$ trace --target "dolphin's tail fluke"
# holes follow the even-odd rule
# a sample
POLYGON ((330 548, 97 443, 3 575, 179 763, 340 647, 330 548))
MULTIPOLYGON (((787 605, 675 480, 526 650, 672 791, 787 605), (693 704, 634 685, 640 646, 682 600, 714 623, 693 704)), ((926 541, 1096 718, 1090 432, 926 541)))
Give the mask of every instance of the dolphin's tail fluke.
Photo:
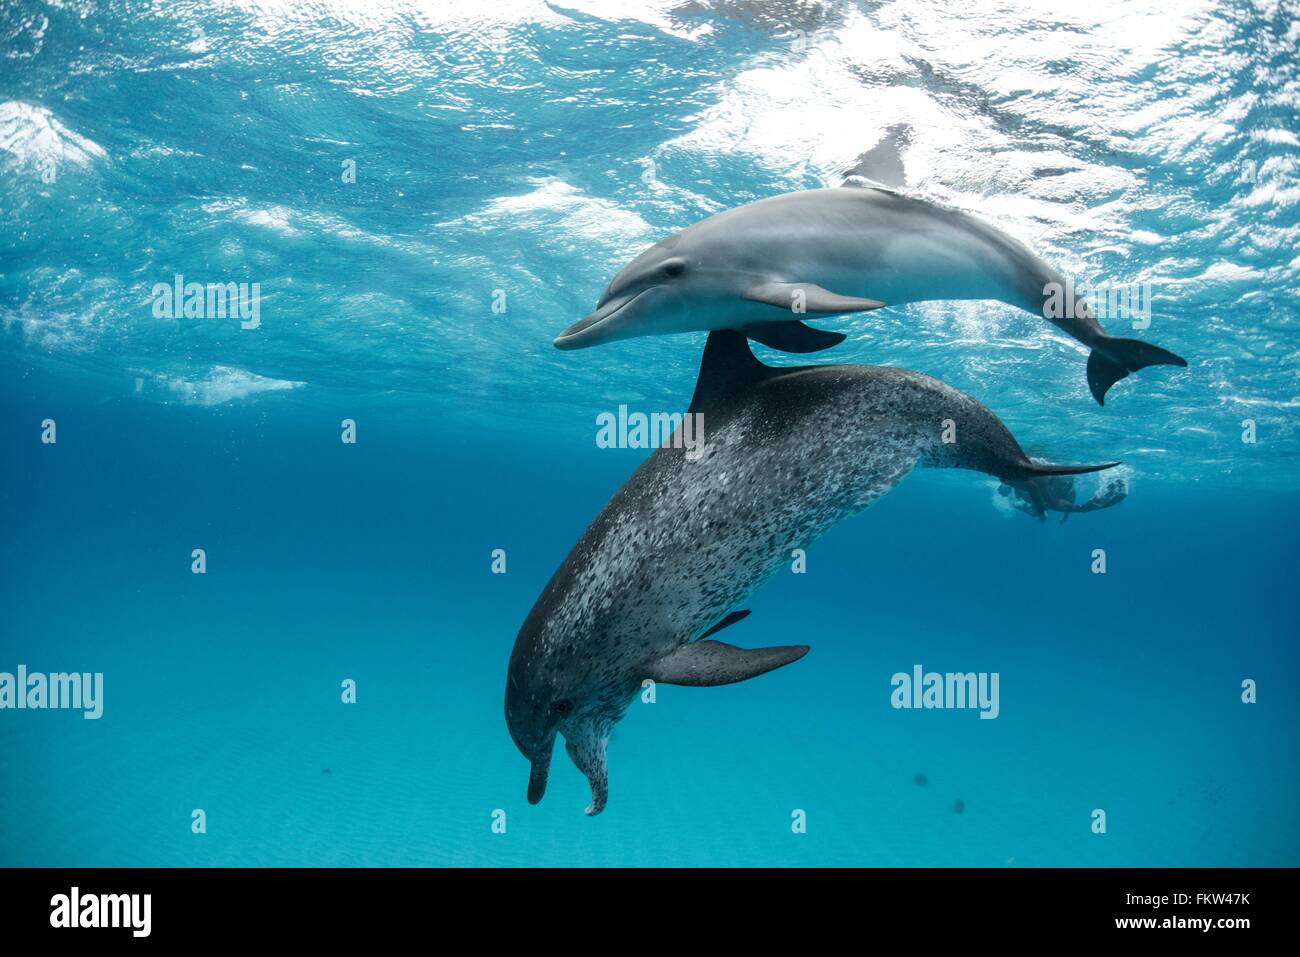
POLYGON ((1118 461, 1109 463, 1089 465, 1062 465, 1040 464, 1027 460, 1019 466, 1019 474, 1012 477, 1020 480, 1049 476, 1072 475, 1102 471, 1121 465, 1118 461))
POLYGON ((1170 351, 1141 340, 1117 338, 1107 338, 1091 352, 1087 364, 1087 381, 1092 394, 1098 403, 1104 405, 1105 394, 1114 383, 1143 368, 1154 365, 1171 365, 1187 367, 1186 360, 1170 351))

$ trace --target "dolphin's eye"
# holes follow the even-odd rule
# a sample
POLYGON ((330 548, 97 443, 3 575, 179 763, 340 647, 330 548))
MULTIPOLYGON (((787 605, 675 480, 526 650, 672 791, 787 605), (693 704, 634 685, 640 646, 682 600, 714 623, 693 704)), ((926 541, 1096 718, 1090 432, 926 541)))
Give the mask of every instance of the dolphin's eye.
POLYGON ((553 708, 556 713, 562 715, 569 713, 572 708, 572 702, 566 699, 555 703, 553 708))
POLYGON ((662 270, 667 276, 674 277, 679 276, 685 271, 686 267, 685 263, 679 259, 673 259, 664 263, 662 270))

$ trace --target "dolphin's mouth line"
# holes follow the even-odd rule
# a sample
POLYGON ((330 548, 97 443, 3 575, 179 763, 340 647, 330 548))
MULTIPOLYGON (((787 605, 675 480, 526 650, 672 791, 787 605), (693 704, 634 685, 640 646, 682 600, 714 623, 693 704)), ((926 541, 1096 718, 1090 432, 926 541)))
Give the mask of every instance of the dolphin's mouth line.
POLYGON ((603 313, 602 309, 598 309, 594 312, 566 329, 556 337, 555 344, 559 345, 606 324, 615 318, 625 309, 651 290, 647 289, 637 293, 616 306, 612 311, 603 313))

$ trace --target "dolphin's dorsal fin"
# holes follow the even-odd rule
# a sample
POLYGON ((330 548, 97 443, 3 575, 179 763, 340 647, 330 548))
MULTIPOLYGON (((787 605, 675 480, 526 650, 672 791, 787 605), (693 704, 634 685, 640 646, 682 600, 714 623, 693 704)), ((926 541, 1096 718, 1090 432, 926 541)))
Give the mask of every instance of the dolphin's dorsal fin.
POLYGON ((808 646, 786 646, 752 649, 744 649, 712 640, 702 640, 683 645, 654 663, 649 676, 660 683, 700 687, 723 685, 746 680, 783 666, 803 657, 809 650, 808 646))
POLYGON ((688 412, 707 414, 716 411, 731 398, 743 392, 777 370, 765 365, 754 356, 744 334, 729 329, 710 332, 702 357, 696 388, 688 412))

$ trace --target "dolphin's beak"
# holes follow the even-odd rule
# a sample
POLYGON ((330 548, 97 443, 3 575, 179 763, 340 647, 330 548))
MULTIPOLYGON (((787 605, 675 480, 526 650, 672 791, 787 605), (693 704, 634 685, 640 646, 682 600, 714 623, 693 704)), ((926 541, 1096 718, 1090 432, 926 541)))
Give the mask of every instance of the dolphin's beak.
POLYGON ((637 300, 647 289, 642 292, 605 301, 597 310, 566 329, 554 341, 554 345, 561 350, 574 350, 599 344, 617 338, 612 334, 618 327, 614 320, 623 309, 637 300))
POLYGON ((541 801, 546 789, 554 742, 554 737, 551 737, 543 751, 532 761, 527 794, 529 804, 535 805, 541 801))

